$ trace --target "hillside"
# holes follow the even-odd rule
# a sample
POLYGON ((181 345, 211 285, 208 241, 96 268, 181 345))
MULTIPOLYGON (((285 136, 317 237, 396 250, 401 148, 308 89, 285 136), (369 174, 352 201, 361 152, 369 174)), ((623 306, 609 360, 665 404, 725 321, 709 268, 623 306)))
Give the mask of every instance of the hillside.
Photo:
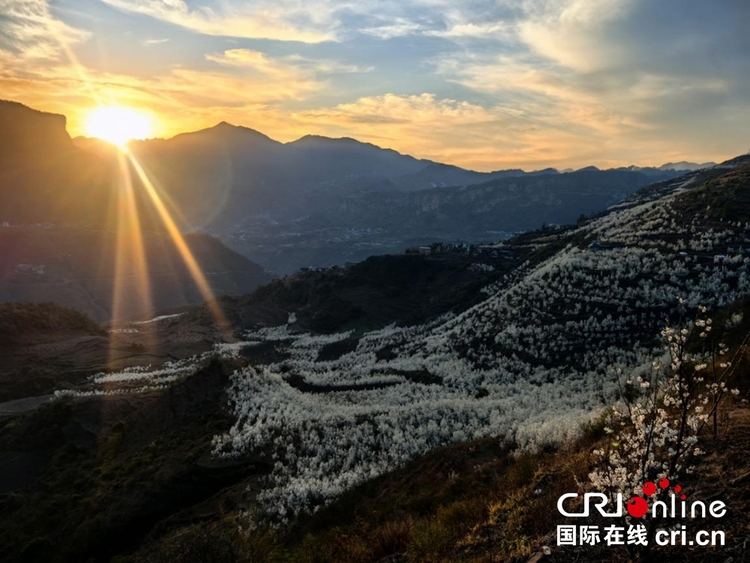
POLYGON ((478 246, 462 247, 451 247, 430 256, 409 255, 375 256, 343 268, 335 267, 324 270, 306 270, 272 282, 249 295, 223 299, 222 306, 232 317, 239 328, 249 329, 259 324, 276 325, 285 323, 289 312, 295 312, 298 329, 322 333, 379 328, 393 322, 417 324, 449 312, 463 310, 481 301, 484 295, 480 290, 504 272, 512 270, 520 256, 494 255, 478 246), (483 260, 491 265, 478 266, 477 253, 486 254, 483 260))
POLYGON ((17 303, 1 303, 0 308, 0 346, 18 345, 41 336, 55 336, 74 334, 97 335, 102 336, 104 332, 101 327, 80 312, 51 303, 35 303, 31 304, 17 303))
MULTIPOLYGON (((51 224, 37 226, 0 228, 0 302, 54 302, 77 310, 98 321, 108 321, 115 315, 118 319, 153 316, 155 311, 203 302, 204 298, 187 268, 176 246, 167 234, 159 232, 142 233, 145 271, 131 252, 125 252, 118 247, 118 234, 114 231, 55 227, 51 224), (144 298, 143 287, 145 282, 151 302, 144 298), (121 293, 118 298, 114 292, 117 288, 121 293)), ((218 241, 205 235, 186 235, 185 240, 215 295, 248 293, 272 278, 259 266, 225 247, 218 241)))
MULTIPOLYGON (((53 387, 61 398, 50 404, 26 403, 29 413, 6 415, 0 426, 1 471, 8 490, 0 513, 4 552, 62 562, 91 557, 100 562, 119 554, 131 561, 192 561, 201 553, 210 561, 371 561, 438 561, 539 560, 543 547, 553 545, 551 560, 602 560, 603 551, 556 551, 554 498, 585 477, 595 462, 590 452, 606 437, 602 415, 634 380, 648 376, 665 353, 659 331, 707 308, 717 339, 725 340, 737 371, 730 384, 739 386, 739 400, 747 398, 745 342, 750 326, 747 225, 723 212, 743 206, 749 163, 737 158, 713 169, 647 187, 598 216, 572 227, 537 230, 491 246, 433 246, 431 255, 381 257, 344 268, 303 272, 274 282, 245 297, 219 301, 236 330, 229 340, 213 327, 205 308, 193 308, 147 324, 123 323, 112 328, 123 339, 117 350, 138 344, 114 366, 89 378, 59 373, 53 387), (62 515, 52 507, 73 497, 81 504, 62 515), (199 334, 204 346, 191 355, 188 340, 199 334), (151 356, 152 368, 133 367, 151 356)), ((722 439, 701 445, 710 452, 681 483, 702 496, 719 495, 737 511, 725 523, 730 551, 715 554, 742 553, 742 489, 722 489, 715 478, 721 471, 741 485, 745 476, 747 414, 742 402, 729 402, 722 439)), ((685 552, 661 550, 663 560, 685 561, 685 552)), ((24 362, 34 366, 33 350, 28 349, 24 362)))
POLYGON ((654 338, 667 319, 678 319, 678 297, 690 311, 702 304, 717 310, 748 294, 748 260, 741 248, 748 242, 744 224, 724 223, 721 228, 698 217, 681 217, 676 206, 690 177, 673 184, 668 193, 655 201, 635 198, 631 203, 575 229, 522 237, 496 249, 549 248, 552 256, 531 256, 488 288, 490 297, 459 314, 444 316, 418 326, 389 327, 357 335, 356 348, 344 348, 338 357, 322 356, 324 347, 352 336, 349 332, 323 336, 300 334, 286 328, 258 330, 246 335, 251 359, 253 348, 274 341, 278 358, 263 366, 249 367, 236 377, 233 389, 239 419, 234 429, 217 442, 217 451, 231 457, 272 447, 281 460, 290 454, 284 445, 267 439, 281 432, 297 445, 293 456, 273 473, 274 489, 262 498, 266 510, 291 517, 308 506, 323 503, 372 474, 396 466, 415 455, 449 442, 495 436, 528 449, 566 440, 603 405, 615 400, 619 381, 609 371, 614 365, 623 371, 643 369, 654 361, 654 338), (312 393, 303 391, 310 388, 341 389, 338 393, 312 393), (264 407, 262 418, 256 413, 261 403, 264 407), (420 429, 406 435, 404 428, 420 429))

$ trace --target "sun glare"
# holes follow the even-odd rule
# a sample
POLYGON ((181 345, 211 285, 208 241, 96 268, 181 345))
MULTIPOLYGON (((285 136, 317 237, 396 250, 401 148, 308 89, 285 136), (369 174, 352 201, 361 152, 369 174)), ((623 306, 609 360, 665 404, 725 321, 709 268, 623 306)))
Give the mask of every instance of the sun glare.
POLYGON ((152 126, 151 121, 147 114, 127 107, 101 107, 92 111, 87 119, 86 132, 88 136, 101 139, 122 147, 130 140, 147 138, 152 133, 152 126))

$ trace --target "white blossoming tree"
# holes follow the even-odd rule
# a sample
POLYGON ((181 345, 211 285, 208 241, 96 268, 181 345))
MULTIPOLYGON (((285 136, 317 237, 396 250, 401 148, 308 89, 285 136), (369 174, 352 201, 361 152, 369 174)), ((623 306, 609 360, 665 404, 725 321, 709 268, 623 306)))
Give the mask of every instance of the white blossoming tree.
MULTIPOLYGON (((714 436, 718 431, 718 414, 722 401, 730 390, 726 385, 732 373, 732 362, 723 359, 728 349, 723 342, 713 346, 711 318, 705 318, 706 308, 700 306, 697 318, 691 323, 680 322, 679 328, 666 327, 662 332, 666 347, 665 354, 653 363, 651 374, 632 374, 623 383, 620 404, 612 408, 606 416, 605 433, 609 436, 606 445, 594 451, 595 467, 589 476, 592 486, 613 499, 621 492, 624 501, 641 494, 644 482, 667 479, 673 483, 695 470, 697 458, 704 453, 699 447, 699 442, 709 425, 714 436)), ((651 536, 655 530, 656 521, 647 514, 644 518, 651 536)), ((667 490, 657 491, 657 497, 666 497, 667 490)), ((739 394, 735 388, 730 393, 739 394)))

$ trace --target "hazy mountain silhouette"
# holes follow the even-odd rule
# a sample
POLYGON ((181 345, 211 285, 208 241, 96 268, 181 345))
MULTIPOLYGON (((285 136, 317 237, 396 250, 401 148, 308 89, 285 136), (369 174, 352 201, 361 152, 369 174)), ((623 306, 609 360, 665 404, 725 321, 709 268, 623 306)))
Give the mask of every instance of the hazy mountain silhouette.
POLYGON ((676 171, 645 168, 602 171, 590 166, 570 176, 551 168, 530 172, 514 169, 483 173, 413 157, 348 138, 336 139, 311 135, 283 145, 254 130, 222 123, 214 127, 164 140, 133 142, 131 150, 174 199, 190 225, 215 234, 233 248, 277 272, 286 274, 303 266, 323 266, 361 260, 370 255, 402 251, 405 246, 437 240, 490 240, 508 232, 536 228, 546 222, 562 223, 574 221, 581 215, 601 211, 644 185, 676 175, 676 171))
MULTIPOLYGON (((601 171, 591 166, 567 175, 550 168, 529 173, 516 169, 482 173, 417 158, 348 138, 337 139, 311 135, 283 144, 255 130, 222 122, 211 128, 163 139, 132 142, 129 151, 170 205, 183 231, 202 230, 218 236, 234 249, 277 272, 290 272, 302 266, 321 266, 359 260, 371 255, 404 250, 405 246, 437 240, 492 240, 504 232, 532 229, 545 223, 573 222, 582 214, 597 212, 647 184, 676 175, 676 171, 641 168, 601 171)), ((81 138, 72 141, 65 130, 65 117, 35 111, 19 104, 2 103, 0 112, 10 134, 3 138, 0 155, 13 164, 0 173, 3 220, 13 223, 50 222, 69 225, 111 225, 117 208, 115 185, 124 159, 106 142, 81 138)), ((144 228, 158 230, 161 226, 136 179, 135 193, 144 228)))
MULTIPOLYGON (((116 226, 122 186, 119 155, 111 145, 94 139, 75 144, 65 130, 65 116, 39 112, 13 102, 0 102, 0 125, 4 133, 0 141, 0 301, 37 302, 52 301, 73 307, 100 321, 109 319, 113 312, 114 285, 123 287, 124 300, 120 305, 119 316, 146 315, 156 310, 204 301, 172 242, 142 190, 134 190, 147 261, 148 285, 153 301, 151 307, 139 300, 136 286, 141 283, 134 265, 118 254, 116 226)), ((227 248, 217 240, 200 234, 186 239, 215 294, 244 293, 271 279, 261 267, 227 248)))
POLYGON ((0 138, 0 220, 15 223, 48 222, 76 222, 101 221, 109 212, 109 196, 105 187, 111 183, 108 166, 100 159, 86 154, 77 149, 66 131, 66 118, 61 115, 39 112, 13 102, 0 102, 0 126, 4 134, 0 138))
POLYGON ((658 167, 659 170, 684 170, 691 171, 700 169, 707 168, 717 165, 713 162, 707 162, 699 164, 691 162, 683 161, 679 162, 672 162, 666 163, 658 167))

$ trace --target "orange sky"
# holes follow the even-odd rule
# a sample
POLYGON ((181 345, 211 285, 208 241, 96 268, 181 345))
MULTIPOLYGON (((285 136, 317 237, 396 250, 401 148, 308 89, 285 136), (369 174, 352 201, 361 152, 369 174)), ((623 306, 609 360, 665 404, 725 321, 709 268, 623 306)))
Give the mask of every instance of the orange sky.
POLYGON ((460 5, 442 0, 422 0, 362 7, 329 0, 304 3, 263 0, 251 3, 228 0, 187 5, 180 0, 29 0, 0 0, 5 18, 0 24, 0 85, 2 96, 39 109, 67 114, 71 135, 84 134, 89 113, 99 104, 132 106, 151 115, 157 136, 169 136, 224 121, 257 129, 282 142, 308 134, 353 137, 417 156, 477 169, 650 165, 679 160, 721 160, 747 151, 750 126, 748 40, 739 23, 748 12, 747 3, 729 1, 716 6, 691 0, 654 3, 613 0, 509 0, 492 4, 471 0, 460 5))

